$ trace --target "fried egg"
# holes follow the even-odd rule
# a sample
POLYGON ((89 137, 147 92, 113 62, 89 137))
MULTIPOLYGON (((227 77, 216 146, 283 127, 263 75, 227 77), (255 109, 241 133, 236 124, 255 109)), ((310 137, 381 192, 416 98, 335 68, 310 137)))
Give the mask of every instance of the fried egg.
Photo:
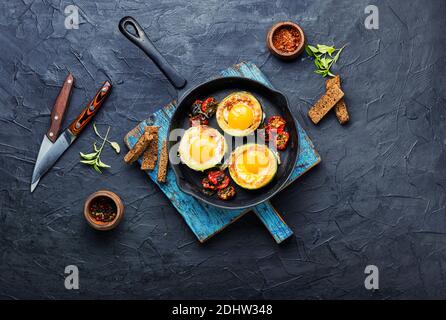
POLYGON ((219 126, 223 131, 233 136, 245 136, 254 132, 259 126, 262 120, 263 114, 260 102, 250 93, 242 91, 244 92, 236 92, 231 94, 226 97, 219 103, 216 114, 216 118, 219 126))
POLYGON ((213 167, 220 163, 228 148, 227 144, 223 136, 215 129, 205 125, 201 125, 188 128, 181 139, 178 151, 181 161, 190 168, 197 171, 203 171, 213 167))
POLYGON ((274 177, 277 171, 277 159, 275 155, 267 146, 258 144, 247 144, 237 147, 231 154, 229 162, 229 172, 232 179, 240 186, 246 189, 258 189, 268 184, 274 177))

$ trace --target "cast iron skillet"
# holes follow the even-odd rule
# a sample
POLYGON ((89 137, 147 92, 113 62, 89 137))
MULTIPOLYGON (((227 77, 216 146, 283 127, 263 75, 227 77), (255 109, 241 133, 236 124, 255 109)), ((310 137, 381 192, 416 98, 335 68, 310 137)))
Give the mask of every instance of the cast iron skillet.
MULTIPOLYGON (((230 93, 237 91, 250 91, 260 102, 267 118, 273 115, 281 115, 287 122, 287 131, 291 134, 287 149, 279 153, 281 162, 274 179, 266 186, 257 190, 246 190, 231 182, 236 189, 237 194, 233 199, 225 201, 218 198, 216 194, 212 196, 205 195, 202 191, 201 180, 206 174, 192 170, 178 160, 174 165, 172 159, 179 160, 176 152, 181 137, 177 137, 168 143, 172 169, 175 174, 178 186, 183 191, 209 204, 226 209, 238 209, 251 207, 259 204, 272 197, 285 186, 294 169, 299 150, 298 141, 298 133, 294 118, 290 111, 288 100, 284 94, 268 87, 259 82, 243 77, 221 77, 200 84, 179 95, 178 103, 171 120, 168 133, 175 129, 186 129, 190 127, 188 116, 193 102, 198 99, 202 100, 208 97, 213 97, 220 100, 230 93)), ((136 20, 131 17, 124 17, 119 24, 120 31, 131 41, 146 53, 160 69, 175 88, 180 89, 186 85, 186 81, 164 58, 156 49, 136 20)), ((209 126, 217 129, 222 133, 214 116, 209 122, 209 126)), ((229 146, 236 144, 228 141, 229 146)))

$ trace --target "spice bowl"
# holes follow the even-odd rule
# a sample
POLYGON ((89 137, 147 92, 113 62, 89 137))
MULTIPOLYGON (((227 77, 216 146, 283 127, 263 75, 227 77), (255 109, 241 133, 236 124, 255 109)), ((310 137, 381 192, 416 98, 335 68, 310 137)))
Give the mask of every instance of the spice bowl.
POLYGON ((122 201, 118 195, 110 191, 104 190, 100 190, 90 195, 85 202, 84 207, 84 216, 90 226, 96 230, 105 231, 115 228, 120 222, 124 214, 124 206, 122 201))
POLYGON ((271 52, 271 53, 280 58, 286 60, 290 60, 294 59, 302 53, 304 49, 305 41, 305 36, 302 28, 297 24, 288 20, 283 22, 279 22, 273 25, 270 29, 267 35, 267 46, 271 52))

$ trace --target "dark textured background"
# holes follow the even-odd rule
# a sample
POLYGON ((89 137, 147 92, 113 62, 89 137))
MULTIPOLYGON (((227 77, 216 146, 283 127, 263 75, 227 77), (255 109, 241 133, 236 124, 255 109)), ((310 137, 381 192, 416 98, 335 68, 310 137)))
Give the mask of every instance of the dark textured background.
POLYGON ((0 3, 0 182, 0 298, 394 298, 445 298, 446 214, 445 121, 446 3, 442 1, 379 1, 380 29, 371 31, 364 28, 366 0, 358 1, 179 1, 85 1, 13 0, 0 3), (119 33, 116 25, 123 15, 134 15, 146 29, 161 52, 193 83, 204 81, 221 69, 244 60, 250 60, 259 65, 275 86, 287 93, 296 116, 309 133, 322 157, 322 164, 272 200, 296 234, 285 243, 278 246, 254 214, 245 216, 204 245, 198 243, 181 218, 160 191, 135 166, 128 166, 108 147, 103 158, 113 168, 101 176, 79 163, 78 151, 88 151, 95 137, 90 126, 43 180, 32 195, 29 191, 31 174, 42 137, 48 126, 51 107, 67 72, 73 72, 77 80, 65 124, 76 116, 108 76, 114 83, 114 91, 96 118, 96 123, 112 125, 111 138, 121 142, 126 132, 176 95, 164 77, 142 53, 119 33), (335 70, 341 74, 352 123, 342 128, 332 113, 316 128, 306 117, 307 108, 323 93, 324 83, 305 54, 292 63, 284 63, 271 56, 265 47, 266 30, 275 22, 288 19, 301 23, 310 43, 348 44, 335 70), (88 227, 82 216, 83 201, 90 193, 103 188, 117 192, 126 203, 126 216, 119 228, 109 233, 97 233, 88 227), (72 2, 80 7, 83 21, 78 30, 65 30, 63 9, 72 2), (364 289, 364 267, 375 263, 380 269, 380 291, 373 293, 364 289), (80 268, 80 291, 69 291, 64 288, 64 267, 71 263, 80 268))

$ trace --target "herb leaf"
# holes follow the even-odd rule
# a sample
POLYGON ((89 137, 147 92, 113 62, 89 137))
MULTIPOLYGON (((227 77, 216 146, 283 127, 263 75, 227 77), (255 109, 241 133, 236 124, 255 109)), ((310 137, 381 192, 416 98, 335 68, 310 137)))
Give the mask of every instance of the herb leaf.
POLYGON ((308 46, 305 46, 305 50, 308 55, 310 56, 314 56, 313 52, 311 51, 310 46, 306 45, 308 46))
POLYGON ((109 168, 112 167, 104 163, 99 159, 101 158, 97 158, 96 163, 97 166, 101 168, 109 168))
POLYGON ((95 158, 96 158, 96 157, 98 153, 98 152, 91 153, 87 154, 85 154, 81 152, 80 151, 80 155, 83 159, 87 160, 91 160, 95 158))
POLYGON ((110 144, 112 147, 116 152, 117 153, 119 154, 120 152, 120 145, 116 142, 110 142, 110 144))
POLYGON ((334 77, 335 75, 331 72, 331 68, 338 60, 341 53, 345 47, 345 44, 342 48, 338 49, 332 46, 317 44, 316 46, 306 45, 305 49, 308 55, 314 58, 314 63, 316 67, 315 73, 323 76, 324 77, 329 76, 334 77))
POLYGON ((101 174, 102 174, 102 172, 96 164, 93 164, 93 167, 95 171, 101 174))
POLYGON ((80 162, 85 164, 89 164, 91 165, 95 163, 96 161, 96 159, 92 159, 90 160, 81 160, 80 162))
POLYGON ((95 124, 93 124, 93 128, 95 133, 98 137, 102 139, 102 143, 100 147, 97 146, 95 141, 93 144, 93 148, 95 152, 90 153, 86 154, 80 152, 80 157, 82 158, 81 163, 92 166, 95 171, 102 174, 101 168, 110 168, 112 167, 101 161, 100 156, 104 147, 106 142, 110 143, 118 154, 120 150, 119 144, 115 142, 111 142, 107 140, 110 129, 110 125, 108 128, 105 137, 102 137, 97 128, 95 124))
POLYGON ((313 53, 316 53, 320 51, 315 47, 310 45, 309 45, 305 46, 308 47, 309 51, 313 53))

